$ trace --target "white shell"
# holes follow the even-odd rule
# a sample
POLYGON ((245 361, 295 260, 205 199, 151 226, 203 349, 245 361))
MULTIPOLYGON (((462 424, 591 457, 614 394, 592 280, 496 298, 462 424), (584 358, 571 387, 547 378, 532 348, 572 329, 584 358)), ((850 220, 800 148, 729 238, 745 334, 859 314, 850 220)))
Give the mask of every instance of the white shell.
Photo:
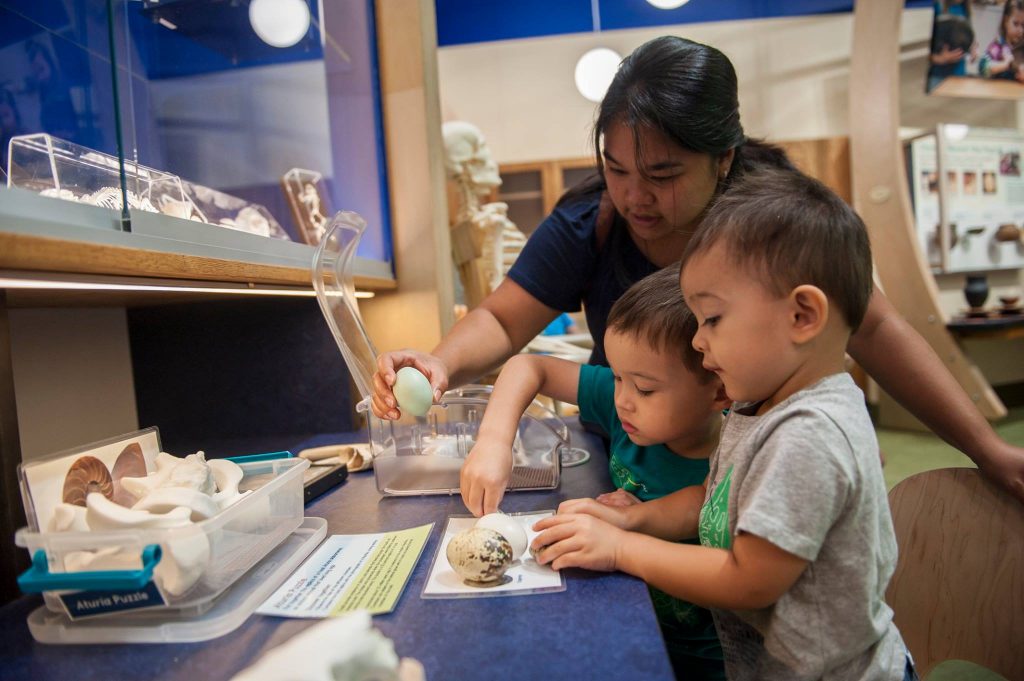
POLYGON ((449 542, 446 551, 446 556, 454 571, 463 579, 474 582, 490 582, 500 579, 513 562, 512 547, 506 539, 492 529, 473 527, 456 534, 449 542))
POLYGON ((131 510, 146 511, 157 514, 164 514, 180 507, 188 508, 191 512, 190 518, 194 523, 211 517, 219 511, 218 505, 210 496, 192 488, 182 487, 164 487, 153 490, 135 504, 131 510))
POLYGON ((183 526, 190 523, 191 510, 187 508, 175 508, 165 513, 159 514, 141 510, 127 509, 107 499, 102 494, 92 493, 86 497, 86 521, 91 531, 117 530, 131 528, 162 528, 183 526))
POLYGON ((483 515, 476 523, 474 527, 491 529, 504 537, 512 547, 513 555, 513 560, 519 560, 526 550, 528 542, 527 534, 523 526, 516 518, 500 512, 483 515))
POLYGON ((86 531, 90 529, 86 520, 87 507, 64 503, 60 503, 54 507, 47 531, 52 532, 58 532, 73 531, 77 532, 86 531))
POLYGON ((186 527, 173 533, 168 540, 161 544, 162 559, 153 572, 155 578, 164 591, 176 596, 185 592, 198 581, 210 560, 211 549, 209 539, 204 531, 195 527, 186 527))

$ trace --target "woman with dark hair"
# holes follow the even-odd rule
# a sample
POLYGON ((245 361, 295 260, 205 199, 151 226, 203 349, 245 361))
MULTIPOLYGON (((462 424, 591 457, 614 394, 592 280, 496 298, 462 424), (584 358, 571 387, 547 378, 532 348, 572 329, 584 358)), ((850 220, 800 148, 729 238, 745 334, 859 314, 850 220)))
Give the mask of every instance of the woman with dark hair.
MULTIPOLYGON (((736 177, 757 166, 791 166, 782 150, 745 137, 740 123, 736 74, 729 59, 715 48, 678 37, 664 36, 645 43, 624 59, 599 109, 593 136, 599 175, 566 195, 533 234, 503 283, 459 322, 430 354, 408 349, 380 354, 371 409, 380 418, 398 418, 399 412, 391 388, 399 367, 414 366, 428 377, 438 399, 446 388, 463 384, 495 369, 534 337, 562 311, 573 312, 583 306, 594 345, 591 363, 605 364, 603 345, 605 321, 612 304, 633 282, 678 259, 714 197, 736 177)), ((849 341, 849 354, 892 396, 943 439, 972 458, 983 471, 1024 503, 1024 450, 1001 440, 926 342, 876 289, 863 324, 849 341)))
POLYGON ((605 364, 603 344, 605 320, 613 302, 633 283, 680 258, 687 241, 713 197, 734 178, 759 163, 790 166, 782 151, 747 139, 740 124, 736 76, 730 60, 717 49, 677 37, 660 37, 641 46, 623 61, 599 109, 593 139, 599 174, 568 192, 532 235, 502 284, 458 323, 431 354, 405 350, 385 353, 378 358, 373 411, 384 419, 398 416, 390 388, 396 368, 412 365, 426 373, 437 392, 468 382, 497 367, 545 328, 561 311, 574 312, 583 306, 594 345, 591 363, 605 364))
MULTIPOLYGON (((607 315, 613 303, 635 281, 678 260, 714 198, 736 178, 757 167, 792 167, 782 150, 747 138, 739 121, 736 71, 718 49, 669 35, 644 43, 623 61, 600 106, 593 135, 599 175, 567 193, 531 237, 504 282, 457 324, 430 354, 407 349, 380 354, 374 379, 373 412, 382 419, 400 416, 391 388, 398 368, 413 365, 428 377, 438 399, 445 389, 468 382, 492 370, 521 349, 561 312, 573 312, 583 306, 595 346, 590 362, 606 365, 603 344, 607 315)), ((881 387, 947 442, 969 455, 985 473, 1024 502, 1024 450, 1000 439, 929 346, 876 288, 861 326, 851 338, 847 351, 881 387)), ((507 481, 496 475, 477 481, 495 507, 507 481)))

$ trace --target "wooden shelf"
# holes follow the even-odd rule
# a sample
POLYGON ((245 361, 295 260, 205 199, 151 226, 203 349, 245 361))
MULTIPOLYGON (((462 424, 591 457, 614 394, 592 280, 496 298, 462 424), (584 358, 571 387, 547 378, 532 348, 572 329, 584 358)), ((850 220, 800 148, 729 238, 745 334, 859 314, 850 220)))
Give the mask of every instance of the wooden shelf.
POLYGON ((993 79, 985 79, 978 77, 946 77, 929 95, 938 96, 987 99, 1017 100, 1024 99, 1024 84, 1013 80, 993 79))
POLYGON ((962 338, 976 338, 1000 340, 1024 338, 1024 314, 1001 314, 997 312, 987 317, 956 317, 946 325, 950 331, 962 338))
MULTIPOLYGON (((248 234, 159 215, 141 214, 133 216, 134 233, 120 231, 117 212, 39 196, 23 190, 0 190, 0 268, 8 281, 23 279, 10 287, 9 305, 96 304, 133 304, 157 296, 159 300, 238 295, 239 289, 270 295, 312 294, 311 269, 314 247, 248 234)), ((355 286, 365 290, 389 290, 398 288, 387 263, 356 258, 355 286)))

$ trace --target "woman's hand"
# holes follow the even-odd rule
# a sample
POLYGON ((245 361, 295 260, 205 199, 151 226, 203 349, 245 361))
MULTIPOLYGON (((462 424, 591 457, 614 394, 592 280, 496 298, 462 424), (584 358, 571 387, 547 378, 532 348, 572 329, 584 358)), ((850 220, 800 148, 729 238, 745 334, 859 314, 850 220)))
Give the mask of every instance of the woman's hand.
POLYGON ((396 377, 396 372, 401 368, 408 366, 414 367, 426 376, 433 390, 433 401, 437 402, 448 386, 449 373, 445 364, 436 356, 413 350, 401 350, 383 353, 377 357, 377 370, 373 376, 373 393, 370 405, 375 416, 382 419, 398 419, 402 415, 392 390, 396 377))
POLYGON ((981 470, 990 478, 1006 490, 1016 499, 1024 504, 1024 448, 1018 447, 999 440, 984 459, 979 461, 981 470))
POLYGON ((479 439, 468 455, 460 471, 460 492, 467 509, 476 517, 497 511, 509 482, 513 466, 511 444, 487 439, 479 439))
MULTIPOLYGON (((540 532, 530 545, 538 564, 550 564, 555 571, 570 567, 578 567, 601 571, 613 571, 617 569, 618 561, 617 552, 622 543, 624 531, 591 515, 580 513, 563 514, 560 507, 559 514, 540 520, 532 528, 540 532)), ((603 506, 592 500, 574 500, 591 502, 596 506, 603 506)))

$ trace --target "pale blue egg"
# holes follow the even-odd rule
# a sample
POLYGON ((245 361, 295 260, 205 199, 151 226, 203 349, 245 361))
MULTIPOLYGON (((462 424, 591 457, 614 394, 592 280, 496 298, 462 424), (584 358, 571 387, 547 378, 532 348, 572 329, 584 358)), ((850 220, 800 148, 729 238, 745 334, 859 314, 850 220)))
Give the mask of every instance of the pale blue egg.
POLYGON ((433 391, 427 378, 419 371, 413 367, 403 367, 397 372, 395 384, 392 389, 399 407, 404 412, 416 416, 424 416, 429 410, 433 401, 433 391))

